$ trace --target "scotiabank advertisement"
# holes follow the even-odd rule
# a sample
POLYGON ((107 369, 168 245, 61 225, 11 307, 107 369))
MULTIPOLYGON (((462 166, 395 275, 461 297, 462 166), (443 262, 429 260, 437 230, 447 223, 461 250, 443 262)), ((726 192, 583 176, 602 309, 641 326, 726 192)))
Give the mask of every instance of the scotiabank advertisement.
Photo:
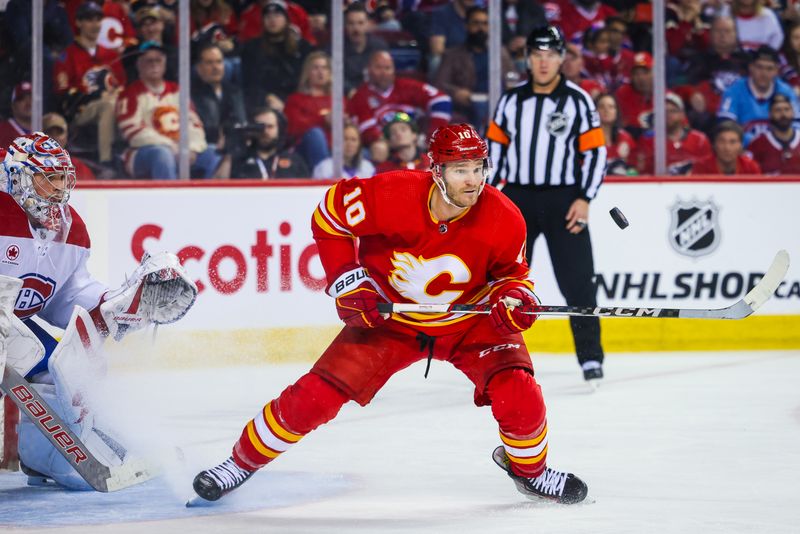
MULTIPOLYGON (((74 193, 74 204, 87 223, 93 246, 90 268, 94 275, 115 288, 135 267, 142 252, 168 250, 176 252, 201 290, 196 306, 186 318, 170 328, 185 330, 224 330, 250 328, 306 327, 339 324, 331 299, 324 294, 325 279, 310 229, 310 217, 327 186, 318 185, 277 187, 195 186, 109 189, 81 188, 74 193)), ((592 234, 600 305, 661 307, 723 307, 738 301, 766 270, 778 249, 787 249, 793 262, 785 281, 760 313, 800 315, 800 205, 800 183, 675 182, 606 183, 591 206, 589 228, 592 234), (631 222, 629 228, 619 229, 607 212, 618 206, 631 222)), ((532 273, 540 299, 547 304, 562 304, 544 240, 539 238, 534 253, 532 273)))

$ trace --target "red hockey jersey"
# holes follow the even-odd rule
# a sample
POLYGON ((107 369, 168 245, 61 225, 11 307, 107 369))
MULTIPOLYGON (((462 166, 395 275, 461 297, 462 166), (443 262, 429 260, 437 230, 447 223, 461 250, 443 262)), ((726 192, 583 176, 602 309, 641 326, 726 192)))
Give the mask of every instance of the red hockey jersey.
MULTIPOLYGON (((712 154, 707 157, 696 162, 692 170, 691 174, 696 175, 709 175, 724 174, 720 169, 715 155, 712 154)), ((757 162, 745 155, 741 155, 737 157, 736 169, 733 175, 761 174, 761 169, 757 162)))
MULTIPOLYGON (((524 255, 526 234, 525 223, 517 207, 494 187, 487 185, 476 204, 451 221, 437 221, 429 207, 435 186, 430 171, 395 171, 376 175, 370 179, 352 179, 340 181, 329 189, 313 215, 312 228, 329 284, 355 259, 368 271, 381 295, 389 301, 400 302, 450 304, 455 303, 486 303, 493 292, 507 283, 522 284, 532 289, 534 285, 528 279, 529 269, 524 255)), ((461 314, 394 314, 391 319, 432 335, 443 335, 469 328, 476 316, 461 314)))
POLYGON ((91 94, 99 90, 108 89, 126 85, 126 76, 118 53, 100 45, 96 47, 94 54, 80 46, 76 41, 66 48, 64 59, 56 63, 54 68, 55 84, 55 91, 60 94, 70 91, 77 91, 84 94, 91 94), (106 73, 106 77, 101 76, 106 73))
POLYGON ((365 146, 370 144, 381 137, 381 129, 389 117, 397 112, 405 112, 419 120, 420 115, 427 116, 428 134, 432 133, 438 127, 447 125, 451 119, 452 103, 450 97, 435 87, 417 80, 406 78, 397 78, 390 89, 382 93, 367 82, 361 85, 348 103, 348 113, 356 118, 365 146))
MULTIPOLYGON (((711 143, 702 131, 691 129, 685 129, 684 134, 681 139, 676 141, 668 140, 666 150, 666 162, 669 175, 683 175, 688 174, 694 164, 712 153, 711 143)), ((654 136, 649 133, 640 137, 639 144, 638 171, 642 174, 654 174, 654 136)))
POLYGON ((764 132, 757 137, 749 144, 748 149, 765 174, 775 175, 782 174, 800 174, 800 131, 795 128, 793 138, 787 142, 783 142, 775 137, 771 131, 764 132))

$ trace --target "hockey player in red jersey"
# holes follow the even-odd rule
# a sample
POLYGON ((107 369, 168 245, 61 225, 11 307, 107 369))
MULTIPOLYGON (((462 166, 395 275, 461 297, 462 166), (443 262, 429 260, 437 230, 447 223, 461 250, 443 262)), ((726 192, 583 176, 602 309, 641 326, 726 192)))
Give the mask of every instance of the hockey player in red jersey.
POLYGON ((432 135, 430 145, 431 171, 396 171, 379 174, 368 180, 354 179, 340 181, 328 190, 312 217, 312 228, 329 284, 327 291, 346 325, 309 372, 271 401, 245 427, 230 458, 218 466, 202 471, 194 478, 194 489, 201 498, 213 501, 243 484, 254 472, 269 463, 317 427, 333 419, 344 404, 352 399, 365 407, 393 374, 427 357, 426 377, 433 359, 447 361, 463 372, 475 386, 474 402, 479 406, 490 406, 499 426, 501 443, 492 456, 526 496, 570 504, 584 500, 588 486, 575 475, 546 467, 547 427, 544 403, 521 332, 532 326, 536 316, 522 313, 518 306, 536 304, 525 256, 525 225, 519 210, 492 186, 485 186, 489 163, 486 143, 470 125, 461 124, 441 127, 432 135), (382 301, 453 304, 493 303, 491 315, 448 314, 430 315, 397 313, 390 316, 381 315, 376 306, 382 301))

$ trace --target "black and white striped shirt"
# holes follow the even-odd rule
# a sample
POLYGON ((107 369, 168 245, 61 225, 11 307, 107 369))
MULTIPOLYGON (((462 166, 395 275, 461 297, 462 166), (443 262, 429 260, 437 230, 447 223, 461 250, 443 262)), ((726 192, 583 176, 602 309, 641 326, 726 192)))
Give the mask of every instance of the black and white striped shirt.
POLYGON ((487 135, 493 167, 488 182, 495 185, 501 182, 514 183, 535 188, 566 187, 579 186, 583 198, 590 200, 594 198, 603 180, 606 168, 607 152, 598 114, 590 96, 578 86, 561 76, 560 82, 550 94, 533 93, 531 81, 505 92, 499 101, 494 118, 490 123, 487 135))

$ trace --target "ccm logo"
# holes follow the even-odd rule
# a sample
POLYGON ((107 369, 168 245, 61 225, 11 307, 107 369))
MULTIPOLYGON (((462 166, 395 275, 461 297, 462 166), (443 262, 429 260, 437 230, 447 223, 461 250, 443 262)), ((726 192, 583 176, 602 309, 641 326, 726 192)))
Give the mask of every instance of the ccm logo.
POLYGON ((607 316, 624 316, 628 317, 635 316, 641 317, 642 316, 650 316, 657 317, 661 314, 661 309, 655 308, 656 309, 638 308, 608 308, 598 307, 593 310, 594 315, 607 316))
POLYGON ((484 350, 480 352, 478 357, 481 358, 491 353, 509 349, 518 349, 522 346, 519 344, 501 344, 489 348, 484 350))
POLYGON ((32 419, 36 421, 46 432, 50 434, 55 441, 68 455, 72 455, 72 461, 76 465, 83 461, 88 459, 86 453, 80 448, 60 425, 52 423, 53 417, 47 410, 45 406, 36 400, 34 396, 26 386, 21 385, 12 388, 12 394, 24 404, 26 410, 32 419))

